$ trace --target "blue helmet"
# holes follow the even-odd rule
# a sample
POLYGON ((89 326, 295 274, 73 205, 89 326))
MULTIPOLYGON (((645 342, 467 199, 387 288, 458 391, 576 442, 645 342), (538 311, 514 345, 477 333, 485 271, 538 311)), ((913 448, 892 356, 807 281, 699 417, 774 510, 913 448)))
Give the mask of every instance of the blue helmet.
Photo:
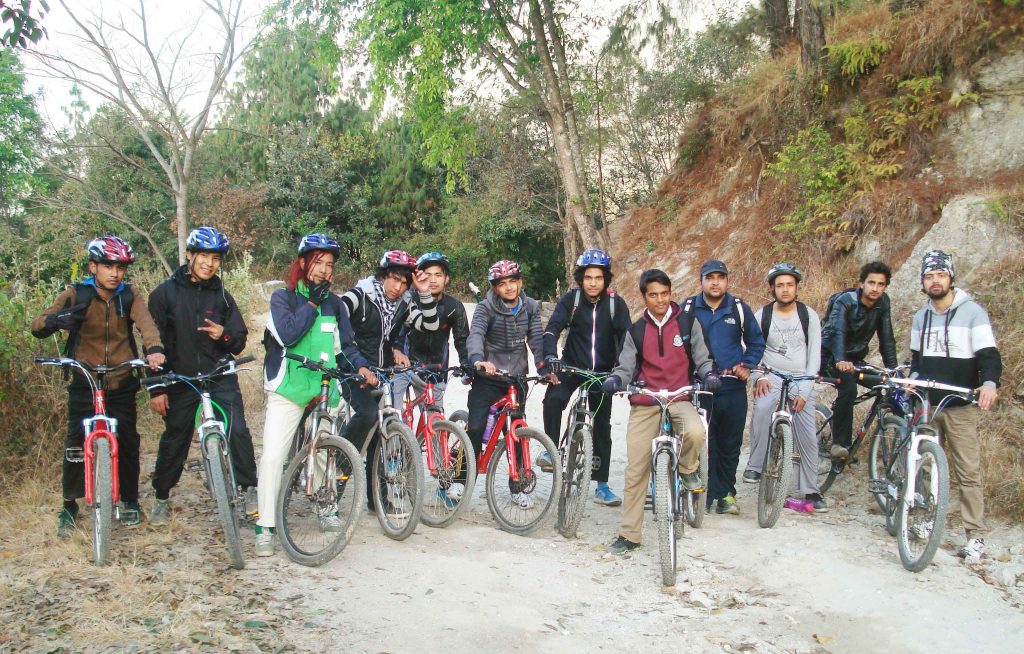
POLYGON ((586 268, 591 267, 600 267, 610 272, 612 262, 610 256, 602 250, 598 249, 588 249, 579 256, 576 262, 576 271, 581 271, 586 268))
POLYGON ((301 255, 314 250, 322 250, 330 252, 337 257, 340 255, 340 246, 336 240, 323 234, 315 233, 306 236, 301 239, 298 248, 298 254, 301 255))
POLYGON ((434 265, 438 265, 442 267, 446 274, 449 272, 449 259, 442 253, 438 251, 432 251, 424 254, 419 257, 416 262, 416 268, 419 270, 423 270, 428 267, 434 265))
POLYGON ((212 227, 202 226, 192 230, 187 238, 186 247, 187 251, 200 252, 215 252, 223 254, 227 253, 229 249, 229 240, 224 234, 212 227))

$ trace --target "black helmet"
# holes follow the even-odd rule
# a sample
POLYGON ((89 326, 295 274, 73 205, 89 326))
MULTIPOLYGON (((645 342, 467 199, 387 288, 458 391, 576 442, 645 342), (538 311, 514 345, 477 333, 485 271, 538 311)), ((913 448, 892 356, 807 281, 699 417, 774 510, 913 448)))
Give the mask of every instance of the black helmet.
POLYGON ((767 279, 769 286, 773 285, 775 279, 781 275, 792 275, 796 280, 798 282, 802 281, 802 272, 793 264, 782 262, 773 266, 768 272, 767 279))

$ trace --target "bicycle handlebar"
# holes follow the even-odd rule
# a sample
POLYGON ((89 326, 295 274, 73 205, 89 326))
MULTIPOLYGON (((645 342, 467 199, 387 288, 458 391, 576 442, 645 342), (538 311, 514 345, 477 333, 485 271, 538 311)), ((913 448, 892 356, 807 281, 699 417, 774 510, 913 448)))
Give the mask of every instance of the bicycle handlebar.
POLYGON ((559 366, 562 371, 568 372, 585 377, 597 377, 604 378, 611 374, 610 372, 601 372, 580 368, 563 363, 559 366))
POLYGON ((825 377, 818 375, 796 375, 785 373, 773 368, 769 365, 763 362, 751 370, 775 375, 792 383, 804 381, 813 381, 817 383, 823 383, 838 386, 841 384, 841 380, 837 378, 825 377))
POLYGON ((247 370, 237 367, 257 360, 254 356, 247 356, 236 359, 229 359, 222 362, 209 373, 202 373, 192 376, 187 376, 173 371, 165 374, 146 378, 144 382, 148 390, 170 386, 176 383, 194 383, 202 385, 215 379, 247 370))
POLYGON ((321 373, 342 383, 357 381, 365 384, 366 380, 361 374, 355 373, 346 373, 338 368, 329 368, 316 361, 303 356, 285 352, 284 357, 300 363, 302 367, 321 373))

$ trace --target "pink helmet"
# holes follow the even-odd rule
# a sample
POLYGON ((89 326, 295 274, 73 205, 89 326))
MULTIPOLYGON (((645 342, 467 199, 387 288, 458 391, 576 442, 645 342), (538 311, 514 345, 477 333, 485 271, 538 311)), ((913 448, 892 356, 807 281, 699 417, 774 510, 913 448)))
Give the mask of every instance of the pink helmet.
POLYGON ((407 268, 411 273, 416 267, 416 261, 411 255, 404 251, 398 249, 386 251, 380 260, 378 268, 383 271, 392 268, 407 268))
POLYGON ((511 260, 500 260, 491 265, 488 272, 488 279, 492 285, 506 278, 516 278, 522 276, 522 271, 519 264, 511 260))
POLYGON ((135 260, 135 254, 133 248, 125 241, 115 235, 106 235, 94 239, 87 244, 86 248, 88 252, 90 261, 106 263, 117 263, 132 264, 135 260))

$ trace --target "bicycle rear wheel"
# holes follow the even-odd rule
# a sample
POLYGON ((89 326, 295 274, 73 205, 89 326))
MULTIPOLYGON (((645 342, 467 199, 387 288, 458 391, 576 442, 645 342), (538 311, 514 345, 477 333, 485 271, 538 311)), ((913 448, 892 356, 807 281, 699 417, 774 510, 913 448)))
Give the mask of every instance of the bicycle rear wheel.
POLYGON ((487 477, 487 504, 500 529, 519 535, 530 534, 541 526, 549 514, 561 487, 562 467, 556 464, 550 472, 544 472, 532 462, 538 452, 546 451, 552 461, 559 461, 557 448, 547 435, 532 428, 522 427, 516 433, 521 443, 515 457, 516 480, 513 480, 507 452, 509 439, 505 436, 496 445, 488 464, 487 477))
POLYGON ((915 490, 913 497, 905 497, 909 484, 904 483, 897 512, 897 540, 900 558, 903 565, 908 571, 919 572, 928 566, 943 538, 949 499, 949 475, 947 459, 943 450, 936 442, 924 440, 920 442, 919 449, 920 458, 914 468, 915 490))
POLYGON ((656 526, 663 586, 674 586, 676 581, 677 547, 674 525, 674 515, 672 498, 674 481, 672 471, 672 457, 668 451, 661 451, 656 454, 654 468, 654 518, 656 526))
POLYGON ((585 512, 585 506, 589 496, 592 467, 593 447, 592 433, 589 427, 582 425, 568 438, 568 446, 562 463, 564 468, 558 501, 557 529, 566 538, 574 538, 585 512))
POLYGON ((94 453, 93 458, 93 547, 94 561, 96 565, 108 565, 110 558, 110 552, 111 532, 114 509, 112 491, 110 441, 106 438, 100 437, 93 440, 94 453))
POLYGON ((869 479, 873 487, 877 487, 873 491, 876 502, 883 512, 888 511, 889 486, 895 484, 894 488, 899 488, 902 480, 889 478, 890 465, 899 454, 898 447, 901 438, 907 429, 906 421, 898 416, 886 415, 879 423, 872 437, 869 450, 869 479), (883 481, 886 488, 886 492, 880 492, 883 481))
POLYGON ((772 424, 766 463, 758 485, 758 523, 763 528, 772 528, 776 524, 781 513, 783 504, 789 492, 793 471, 792 457, 793 445, 792 425, 786 419, 780 419, 772 424))
POLYGON ((226 446, 223 433, 207 435, 203 443, 206 451, 202 454, 206 457, 209 477, 209 487, 215 501, 217 514, 225 536, 229 563, 234 569, 244 569, 245 563, 239 531, 238 514, 235 508, 235 499, 229 473, 226 446))
POLYGON ((293 458, 284 474, 276 508, 279 540, 285 553, 294 561, 306 566, 317 567, 335 558, 349 543, 365 509, 366 486, 363 460, 356 448, 346 439, 333 436, 321 436, 314 452, 308 448, 293 458), (311 493, 307 493, 307 478, 311 469, 314 476, 311 493))
POLYGON ((371 470, 373 500, 379 522, 385 534, 395 540, 404 540, 412 534, 419 522, 423 504, 422 494, 424 473, 420 447, 412 433, 403 423, 393 421, 386 424, 384 434, 378 432, 371 437, 379 438, 371 470))
POLYGON ((838 475, 842 470, 842 465, 832 463, 831 450, 833 444, 832 421, 833 416, 830 407, 819 401, 816 405, 816 429, 818 444, 818 482, 820 493, 824 494, 828 491, 838 475))
POLYGON ((433 527, 444 527, 451 524, 471 499, 477 474, 475 453, 467 433, 455 423, 445 420, 436 420, 431 424, 434 432, 431 443, 436 472, 431 473, 426 464, 427 444, 426 439, 420 438, 424 470, 423 508, 420 518, 427 525, 433 527), (455 484, 462 484, 461 494, 455 484), (447 449, 447 462, 443 455, 447 449))
POLYGON ((684 512, 686 523, 695 528, 701 528, 706 512, 706 502, 709 476, 708 453, 708 447, 706 441, 699 454, 699 465, 698 472, 700 476, 702 487, 698 490, 684 491, 683 496, 685 500, 684 512))

